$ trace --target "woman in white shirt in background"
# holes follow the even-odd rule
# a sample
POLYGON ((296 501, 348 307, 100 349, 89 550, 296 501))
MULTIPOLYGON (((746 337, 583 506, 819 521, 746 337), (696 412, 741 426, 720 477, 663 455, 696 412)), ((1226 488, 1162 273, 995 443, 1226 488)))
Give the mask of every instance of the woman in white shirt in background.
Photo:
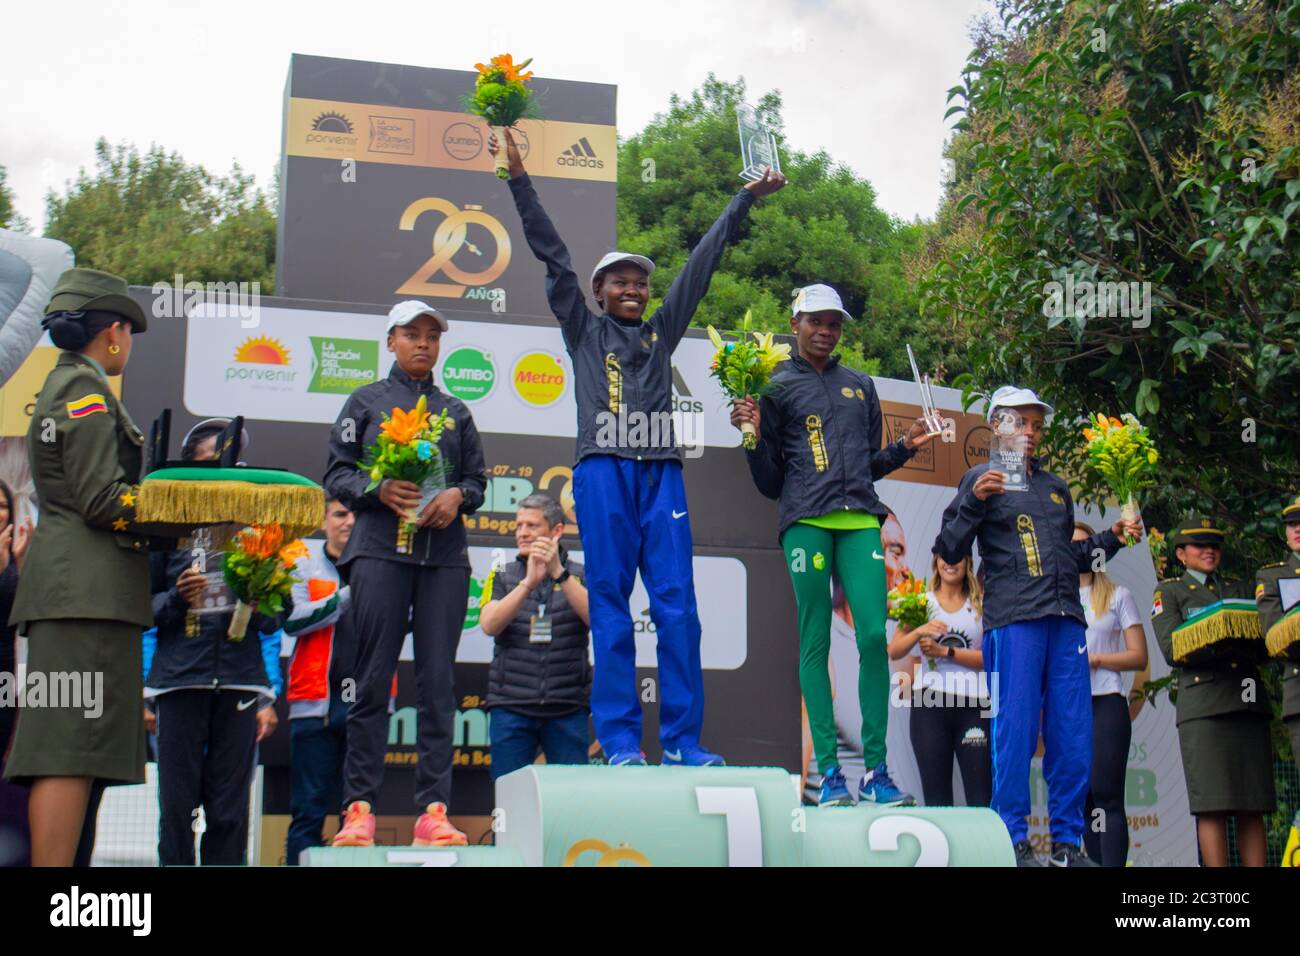
MULTIPOLYGON (((1087 621, 1087 647, 1091 673, 1093 722, 1093 751, 1090 794, 1087 801, 1083 841, 1088 857, 1102 866, 1125 867, 1130 842, 1123 799, 1132 727, 1122 671, 1143 671, 1148 661, 1146 638, 1134 599, 1127 589, 1114 583, 1103 570, 1080 574, 1080 599, 1087 621)), ((1096 533, 1087 523, 1076 522, 1072 540, 1081 541, 1096 533)))
POLYGON ((890 659, 916 658, 915 676, 911 682, 910 736, 918 766, 926 806, 953 806, 953 760, 957 761, 968 806, 988 806, 991 798, 990 720, 983 676, 982 635, 982 590, 970 567, 969 556, 952 565, 936 555, 932 556, 931 589, 927 596, 929 622, 909 631, 899 626, 889 644, 890 659))

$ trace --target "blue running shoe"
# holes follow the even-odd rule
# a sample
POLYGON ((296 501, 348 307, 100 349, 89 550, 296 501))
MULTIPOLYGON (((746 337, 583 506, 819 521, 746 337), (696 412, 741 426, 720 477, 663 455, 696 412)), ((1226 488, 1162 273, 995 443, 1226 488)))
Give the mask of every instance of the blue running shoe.
POLYGON ((648 766, 644 753, 639 750, 620 750, 607 754, 607 763, 611 766, 648 766))
POLYGON ((839 766, 835 766, 825 773, 822 778, 818 803, 819 807, 852 806, 854 802, 848 789, 842 770, 839 766))
POLYGON ((866 772, 859 785, 859 802, 884 806, 911 806, 916 803, 913 796, 902 791, 893 784, 886 764, 882 763, 873 770, 866 772))
POLYGON ((725 766, 725 760, 719 755, 708 750, 697 744, 679 744, 676 749, 671 749, 665 745, 661 762, 661 766, 690 766, 694 767, 717 766, 725 766))

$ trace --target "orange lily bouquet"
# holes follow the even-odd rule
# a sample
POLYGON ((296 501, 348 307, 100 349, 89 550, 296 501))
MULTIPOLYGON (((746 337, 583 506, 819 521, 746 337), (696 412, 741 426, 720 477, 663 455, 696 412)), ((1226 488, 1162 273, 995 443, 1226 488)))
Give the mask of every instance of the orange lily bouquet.
POLYGON ((284 533, 280 524, 247 526, 236 534, 227 546, 223 566, 223 575, 237 602, 227 633, 228 638, 235 641, 243 641, 254 609, 268 617, 282 613, 296 578, 291 572, 296 561, 307 552, 306 545, 299 539, 283 545, 284 533))
POLYGON ((420 486, 423 493, 421 501, 397 527, 397 554, 410 554, 419 514, 443 485, 445 470, 438 442, 447 424, 447 410, 434 419, 427 407, 426 397, 422 395, 414 409, 406 411, 394 407, 380 427, 380 434, 358 466, 369 474, 370 480, 366 490, 371 492, 385 479, 404 480, 420 486))
MULTIPOLYGON (((1107 482, 1114 496, 1122 502, 1122 515, 1125 520, 1134 520, 1139 516, 1137 492, 1154 482, 1159 456, 1145 427, 1131 414, 1126 413, 1119 419, 1098 414, 1092 417, 1089 423, 1092 427, 1084 428, 1082 433, 1086 443, 1085 449, 1089 463, 1107 482)), ((1131 546, 1135 541, 1126 537, 1126 544, 1131 546)))
MULTIPOLYGON (((511 53, 492 57, 489 64, 475 64, 478 73, 473 90, 464 97, 463 106, 466 112, 483 118, 491 126, 500 129, 514 126, 521 118, 540 118, 535 92, 526 84, 534 74, 522 71, 532 62, 530 58, 515 66, 511 53)), ((495 170, 497 176, 502 179, 508 178, 505 136, 499 135, 501 149, 497 155, 495 170)))

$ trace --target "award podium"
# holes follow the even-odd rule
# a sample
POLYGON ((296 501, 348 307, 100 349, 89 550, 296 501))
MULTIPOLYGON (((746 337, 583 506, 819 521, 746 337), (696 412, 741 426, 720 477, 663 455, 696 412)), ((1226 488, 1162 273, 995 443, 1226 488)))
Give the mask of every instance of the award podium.
POLYGON ((305 853, 302 863, 317 866, 425 865, 430 866, 758 866, 781 867, 822 866, 887 867, 932 866, 1015 866, 1014 854, 1008 832, 997 814, 987 808, 800 807, 797 778, 780 768, 712 767, 708 768, 533 765, 503 776, 496 782, 495 847, 417 847, 313 848, 305 853))

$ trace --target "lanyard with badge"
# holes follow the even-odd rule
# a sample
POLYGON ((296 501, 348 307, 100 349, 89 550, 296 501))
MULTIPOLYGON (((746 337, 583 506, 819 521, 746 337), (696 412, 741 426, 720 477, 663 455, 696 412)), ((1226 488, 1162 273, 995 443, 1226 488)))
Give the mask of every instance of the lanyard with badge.
MULTIPOLYGON (((552 618, 545 615, 549 598, 549 593, 548 598, 540 602, 536 613, 530 617, 530 626, 529 637, 530 643, 550 643, 552 639, 552 618)), ((554 590, 554 584, 549 578, 547 582, 551 586, 549 590, 554 590)))
POLYGON ((529 643, 550 643, 552 639, 552 618, 547 616, 546 612, 548 604, 551 600, 551 594, 558 589, 558 584, 552 579, 548 577, 546 581, 546 590, 545 595, 539 602, 536 614, 530 616, 529 643))

